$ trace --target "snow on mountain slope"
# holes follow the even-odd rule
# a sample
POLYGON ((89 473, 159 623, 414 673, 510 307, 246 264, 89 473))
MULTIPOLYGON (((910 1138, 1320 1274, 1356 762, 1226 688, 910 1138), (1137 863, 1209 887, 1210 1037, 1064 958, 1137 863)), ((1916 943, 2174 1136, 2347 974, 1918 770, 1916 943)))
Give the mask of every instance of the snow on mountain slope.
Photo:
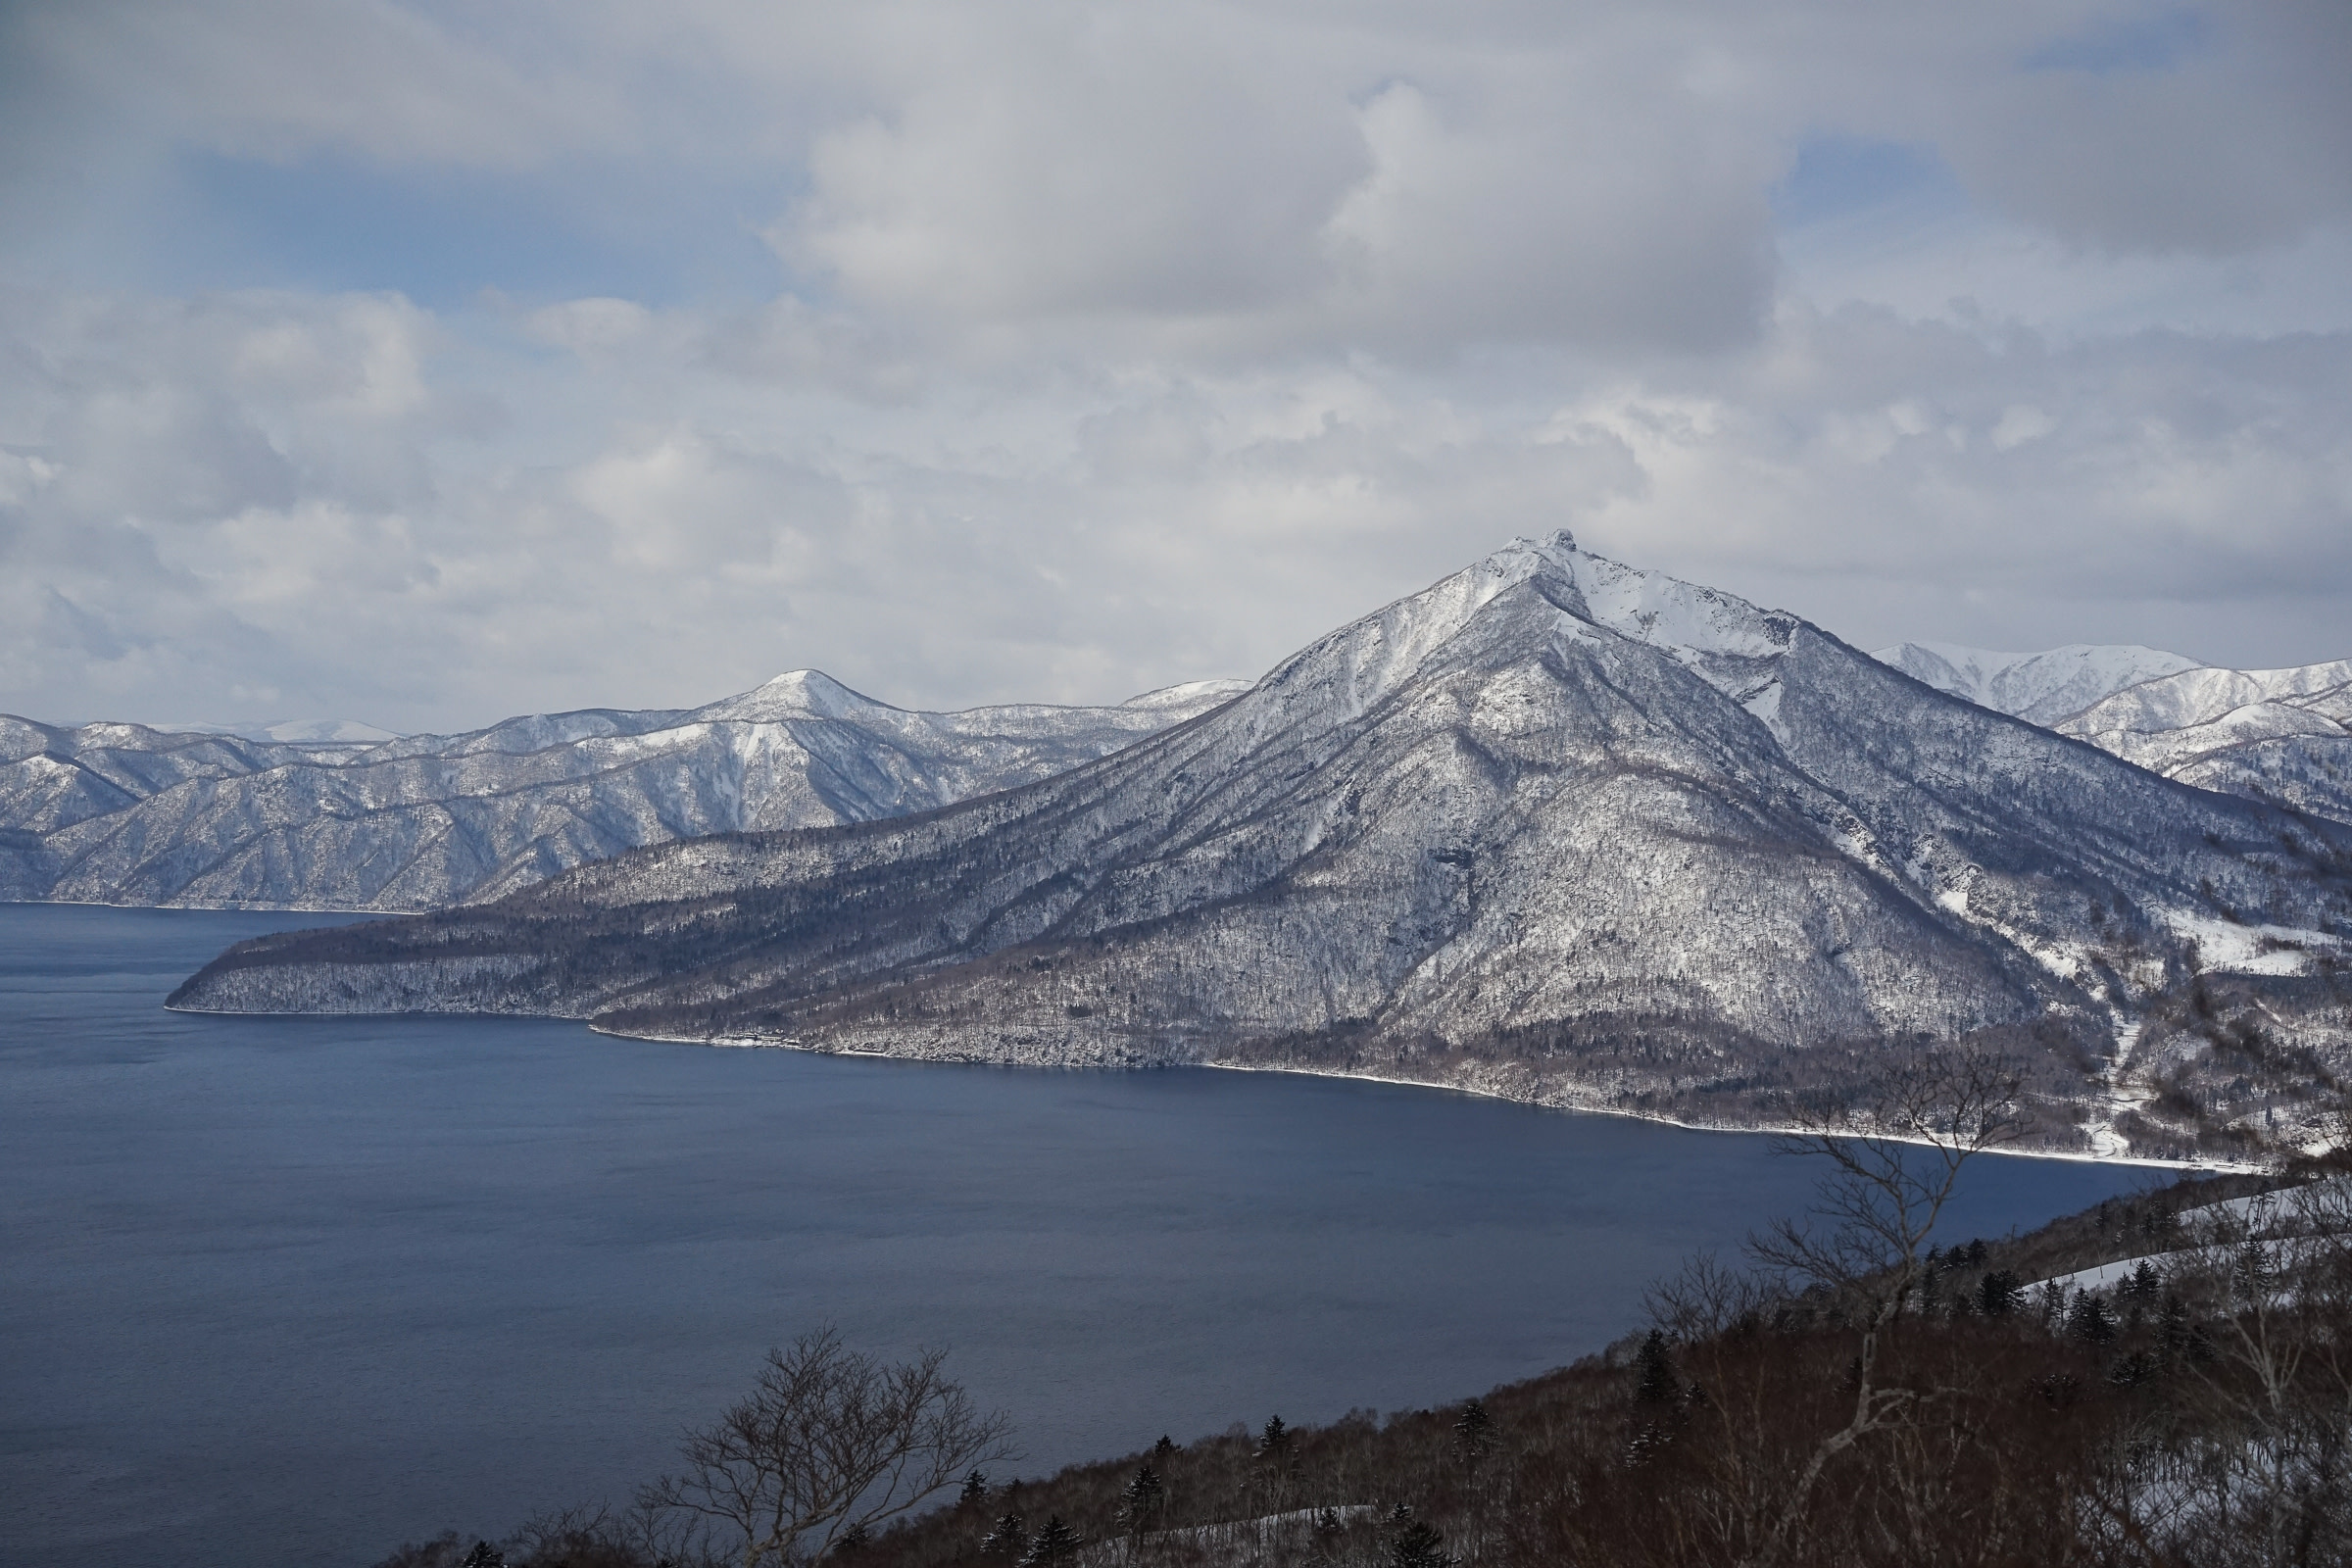
POLYGON ((2181 782, 2278 804, 2352 823, 2352 660, 2272 670, 2197 669, 2125 689, 2069 719, 2061 730, 2181 782))
POLYGON ((2134 647, 2070 647, 2036 655, 1993 654, 1931 644, 1902 644, 1875 656, 1932 685, 1986 707, 2046 725, 2180 782, 2352 822, 2352 660, 2268 671, 2196 666, 2174 656, 2134 647))
POLYGON ((67 729, 0 718, 0 898, 150 905, 422 909, 504 894, 584 861, 683 836, 849 822, 926 808, 1034 780, 1108 752, 1228 700, 1235 684, 1208 682, 1108 708, 1004 707, 943 714, 906 711, 866 699, 816 671, 798 671, 698 710, 590 710, 519 717, 466 735, 402 737, 368 746, 276 743, 116 724, 67 729))
POLYGON ((1937 689, 2051 728, 2112 694, 2153 679, 2199 668, 2195 661, 2175 654, 2133 645, 2072 645, 2036 653, 2003 653, 1937 643, 1901 643, 1872 655, 1937 689))
POLYGON ((2238 710, 2268 707, 2331 713, 2339 720, 2352 714, 2352 661, 2340 661, 2286 669, 2249 670, 2199 667, 2145 681, 2118 691, 2091 710, 2072 715, 2072 727, 2099 731, 2162 732, 2222 722, 2238 710))
POLYGON ((1529 1099, 1754 1123, 1815 1096, 1864 1093, 1886 1062, 1931 1042, 1977 1041, 2026 1056, 2052 1145, 2172 1150, 2213 1128, 2159 1120, 2153 1093, 2123 1094, 2131 1072, 2161 1070, 2180 1097, 2236 1068, 2194 1030, 2249 1006, 2326 1060, 2352 1056, 2352 1026, 2323 974, 2352 934, 2352 831, 2318 829, 2256 804, 2184 788, 2031 725, 1933 691, 1791 615, 1583 554, 1566 535, 1517 545, 1316 641, 1214 712, 1041 782, 924 814, 828 829, 676 842, 581 867, 504 901, 417 920, 264 940, 232 950, 181 988, 174 1004, 226 1010, 556 1012, 627 1033, 1025 1062, 1217 1061, 1427 1079, 1529 1099), (2242 962, 2180 934, 2213 921, 2269 928, 2242 962))
POLYGON ((159 732, 226 735, 254 741, 304 744, 372 745, 400 738, 393 732, 351 719, 312 719, 221 724, 205 722, 162 723, 146 726, 159 732))

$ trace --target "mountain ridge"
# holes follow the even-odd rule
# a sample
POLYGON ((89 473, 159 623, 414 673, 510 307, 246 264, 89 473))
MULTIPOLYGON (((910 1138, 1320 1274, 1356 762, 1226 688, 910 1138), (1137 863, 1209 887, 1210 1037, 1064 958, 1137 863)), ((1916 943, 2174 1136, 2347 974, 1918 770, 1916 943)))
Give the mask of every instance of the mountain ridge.
POLYGON ((1928 1043, 1977 1042, 2029 1056, 2053 1144, 2161 1153, 2215 1130, 2158 1105, 2227 1067, 2194 1027, 2169 1022, 2183 986, 2253 995, 2315 1052, 2352 1047, 2328 978, 2352 928, 2352 836, 2161 779, 2086 745, 1946 696, 1789 614, 1588 555, 1565 534, 1515 545, 1309 644, 1238 698, 1105 758, 1003 794, 862 825, 677 842, 579 868, 500 903, 413 921, 244 944, 190 979, 173 1004, 233 1010, 555 1011, 623 1033, 1035 1063, 1196 1061, 1328 1068, 1482 1088, 1544 1102, 1753 1118, 1813 1096, 1845 1094, 1928 1043), (2195 947, 2200 930, 2245 920, 2285 933, 2257 964, 2195 947))
POLYGON ((893 708, 814 671, 791 671, 750 692, 691 710, 589 710, 518 716, 461 735, 415 735, 363 744, 284 743, 109 722, 69 728, 0 715, 0 898, 142 906, 311 907, 407 912, 499 896, 580 862, 670 838, 744 828, 814 825, 917 809, 1033 780, 1122 745, 1227 698, 1238 683, 1204 682, 1153 692, 1114 707, 1000 706, 941 714, 893 708))
POLYGON ((2178 781, 2352 824, 2352 660, 2272 669, 2243 670, 2206 665, 2144 648, 2075 645, 2032 655, 2010 655, 1931 644, 1903 644, 1873 655, 1944 691, 2040 723, 2178 781))

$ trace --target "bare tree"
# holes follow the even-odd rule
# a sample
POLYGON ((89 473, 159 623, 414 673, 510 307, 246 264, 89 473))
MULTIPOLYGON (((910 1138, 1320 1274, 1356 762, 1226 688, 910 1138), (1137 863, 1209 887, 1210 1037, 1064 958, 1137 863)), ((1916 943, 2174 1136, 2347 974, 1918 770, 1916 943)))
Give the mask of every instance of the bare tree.
POLYGON ((1922 1397, 1919 1390, 1883 1386, 1876 1375, 1882 1344, 1922 1281, 1923 1250, 1971 1157, 2017 1139, 2023 1126, 2017 1102, 2022 1080, 2014 1065, 2002 1057, 1963 1049, 1934 1053, 1895 1071, 1867 1109, 1843 1113, 1782 1141, 1785 1151, 1820 1157, 1829 1163, 1814 1215, 1822 1227, 1785 1220, 1749 1245, 1758 1261, 1803 1283, 1827 1289, 1860 1334, 1850 1419, 1817 1445, 1776 1506, 1747 1561, 1754 1568, 1781 1561, 1822 1470, 1833 1458, 1872 1433, 1892 1429, 1911 1415, 1922 1397))
POLYGON ((925 1350, 906 1363, 889 1364, 844 1347, 834 1329, 809 1332, 768 1354, 752 1392, 711 1425, 687 1431, 681 1447, 684 1469, 645 1487, 640 1499, 650 1508, 695 1514, 740 1544, 742 1568, 799 1568, 963 1479, 977 1465, 1014 1458, 1006 1417, 976 1410, 964 1389, 941 1375, 945 1351, 925 1350))
POLYGON ((2202 1440, 2167 1473, 2153 1474, 2130 1500, 2146 1511, 2170 1504, 2164 1523, 2190 1547, 2188 1561, 2272 1568, 2344 1559, 2352 1541, 2345 1519, 2352 1496, 2352 1362, 2347 1361, 2347 1327, 2352 1325, 2352 1196, 2339 1177, 2194 1212, 2169 1270, 2174 1287, 2205 1308, 2203 1355, 2183 1357, 2202 1440))
POLYGON ((649 1562, 686 1568, 716 1562, 706 1549, 707 1520, 641 1502, 618 1512, 599 1502, 533 1514, 507 1544, 521 1564, 558 1563, 576 1568, 637 1568, 649 1562))

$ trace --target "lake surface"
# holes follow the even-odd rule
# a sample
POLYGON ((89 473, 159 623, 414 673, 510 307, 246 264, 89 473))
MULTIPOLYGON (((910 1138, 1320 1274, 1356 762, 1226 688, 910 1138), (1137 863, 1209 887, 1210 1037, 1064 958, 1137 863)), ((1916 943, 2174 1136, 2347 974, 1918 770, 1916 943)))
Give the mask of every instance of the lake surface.
MULTIPOLYGON (((1208 1071, 1093 1073, 954 1067, 615 1041, 566 1023, 481 1019, 238 1019, 166 1013, 162 997, 228 941, 323 917, 0 905, 0 1561, 362 1565, 446 1527, 495 1538, 537 1508, 626 1492, 668 1460, 678 1427, 712 1415, 743 1389, 765 1347, 826 1321, 876 1352, 952 1345, 951 1371, 1015 1421, 1030 1472, 1282 1415, 1292 1422, 1446 1402, 1591 1352, 1637 1325, 1644 1282, 1806 1202, 1815 1173, 1753 1137, 1705 1134, 1371 1083, 1208 1071)), ((2147 1182, 2146 1172, 2007 1158, 1980 1162, 1946 1239, 2024 1228, 2147 1182)))

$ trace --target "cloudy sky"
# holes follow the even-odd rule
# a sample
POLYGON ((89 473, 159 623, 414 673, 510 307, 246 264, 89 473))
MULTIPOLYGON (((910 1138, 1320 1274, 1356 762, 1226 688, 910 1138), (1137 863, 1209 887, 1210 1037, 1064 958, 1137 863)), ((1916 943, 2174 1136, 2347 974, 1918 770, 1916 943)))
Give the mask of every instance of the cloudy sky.
POLYGON ((54 719, 355 717, 397 728, 459 728, 525 710, 696 704, 808 664, 903 706, 1111 699, 1182 678, 1257 673, 1297 644, 1521 535, 1566 525, 1590 548, 1797 611, 1864 647, 1915 637, 2003 648, 2128 640, 2246 666, 2352 656, 2352 6, 1802 0, 1067 4, 297 0, 22 0, 0 12, 0 709, 54 719))

